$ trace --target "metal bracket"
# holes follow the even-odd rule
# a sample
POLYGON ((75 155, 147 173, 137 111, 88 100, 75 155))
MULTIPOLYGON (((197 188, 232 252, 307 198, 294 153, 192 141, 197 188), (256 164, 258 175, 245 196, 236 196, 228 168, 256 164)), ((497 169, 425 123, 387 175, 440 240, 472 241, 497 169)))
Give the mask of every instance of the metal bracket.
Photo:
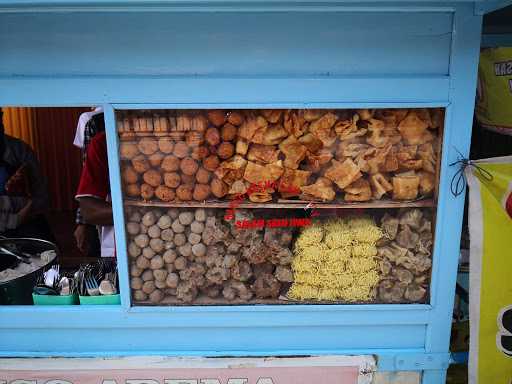
POLYGON ((396 355, 394 361, 396 370, 436 370, 447 369, 449 365, 450 361, 450 353, 426 353, 422 354, 418 353, 412 353, 410 354, 402 354, 396 355))

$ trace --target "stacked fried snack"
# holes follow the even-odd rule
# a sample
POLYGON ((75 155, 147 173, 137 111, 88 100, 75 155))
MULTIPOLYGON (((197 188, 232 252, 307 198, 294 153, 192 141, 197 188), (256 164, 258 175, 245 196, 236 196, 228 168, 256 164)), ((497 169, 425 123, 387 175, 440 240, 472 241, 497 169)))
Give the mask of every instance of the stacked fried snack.
MULTIPOLYGON (((293 257, 291 250, 292 230, 287 228, 241 229, 223 220, 221 216, 213 210, 197 209, 175 209, 141 208, 127 207, 128 255, 130 259, 130 269, 132 296, 136 302, 148 301, 154 304, 163 302, 174 303, 194 303, 199 297, 208 298, 213 302, 218 299, 241 302, 249 302, 256 299, 277 299, 282 292, 288 288, 293 278, 290 265, 293 257)), ((252 214, 247 211, 237 211, 237 219, 252 219, 252 214)))
POLYGON ((433 244, 432 221, 427 212, 419 209, 404 209, 396 216, 385 214, 381 220, 381 225, 384 235, 379 242, 378 253, 380 260, 380 271, 381 279, 378 289, 378 297, 381 302, 421 302, 426 300, 432 262, 432 248, 433 244))
POLYGON ((233 198, 244 194, 252 202, 267 202, 275 197, 327 201, 343 196, 344 201, 366 201, 388 197, 397 200, 411 200, 432 194, 434 190, 439 137, 438 130, 443 124, 443 112, 437 109, 333 110, 274 110, 252 110, 175 112, 165 116, 127 115, 118 121, 119 134, 123 140, 121 144, 122 173, 126 195, 146 200, 156 197, 164 201, 205 200, 209 198, 233 198))
POLYGON ((295 243, 295 255, 292 265, 294 281, 288 293, 289 298, 300 300, 340 301, 351 302, 363 302, 372 301, 376 295, 376 287, 379 281, 378 264, 376 258, 377 252, 376 243, 382 237, 382 232, 372 219, 368 217, 351 217, 342 219, 334 219, 323 223, 318 221, 314 225, 303 230, 295 243))

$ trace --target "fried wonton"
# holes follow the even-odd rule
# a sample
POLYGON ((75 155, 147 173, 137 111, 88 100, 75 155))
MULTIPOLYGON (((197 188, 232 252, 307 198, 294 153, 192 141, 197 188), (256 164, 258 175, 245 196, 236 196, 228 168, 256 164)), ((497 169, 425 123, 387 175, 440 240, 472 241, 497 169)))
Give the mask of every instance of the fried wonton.
POLYGON ((238 134, 238 136, 248 141, 252 140, 253 136, 260 130, 266 130, 268 123, 264 117, 260 116, 248 116, 244 122, 240 127, 238 134))
POLYGON ((268 145, 276 145, 280 143, 285 138, 289 135, 284 128, 280 124, 275 124, 263 129, 258 130, 254 135, 250 141, 257 144, 268 145))
POLYGON ((305 157, 307 152, 307 148, 303 145, 293 136, 289 136, 288 138, 283 141, 279 144, 279 148, 285 156, 284 165, 286 168, 297 169, 300 163, 305 157))
POLYGON ((287 198, 296 196, 300 195, 301 187, 307 184, 308 180, 311 175, 311 172, 301 170, 297 170, 291 169, 286 168, 279 182, 278 186, 278 190, 283 198, 287 198))
POLYGON ((319 172, 323 166, 327 164, 332 160, 333 156, 332 151, 327 149, 323 149, 314 154, 308 151, 306 155, 307 169, 313 172, 319 172))
POLYGON ((248 187, 247 183, 242 180, 235 180, 231 185, 228 191, 228 195, 233 196, 237 196, 243 195, 247 193, 248 187))
POLYGON ((279 156, 280 150, 274 146, 270 146, 258 144, 251 144, 251 145, 247 154, 247 159, 250 161, 256 161, 266 163, 273 163, 277 161, 279 156))
POLYGON ((370 145, 363 142, 359 139, 355 139, 357 140, 352 140, 340 141, 337 148, 336 153, 336 157, 339 158, 350 157, 354 158, 356 157, 370 148, 370 145))
POLYGON ((386 159, 389 153, 390 153, 393 146, 389 145, 384 148, 380 148, 376 149, 374 156, 373 156, 367 160, 368 164, 368 173, 373 174, 383 171, 385 167, 386 159))
POLYGON ((263 185, 266 183, 273 182, 277 180, 283 175, 284 169, 282 165, 282 161, 277 162, 263 166, 249 161, 245 168, 245 172, 243 176, 244 179, 252 184, 259 185, 263 185))
POLYGON ((370 109, 359 109, 358 111, 357 109, 357 114, 358 114, 361 120, 369 120, 373 118, 375 111, 376 110, 370 109))
POLYGON ((420 171, 418 175, 420 179, 419 188, 419 193, 423 196, 431 196, 435 188, 435 174, 430 172, 420 171))
POLYGON ((342 141, 364 136, 367 133, 367 129, 360 128, 357 124, 360 118, 358 114, 354 114, 351 119, 345 120, 341 120, 336 123, 334 130, 337 135, 342 141))
POLYGON ((336 138, 333 128, 337 120, 337 116, 330 112, 327 113, 317 120, 314 121, 310 124, 309 131, 321 141, 327 147, 331 146, 335 142, 336 138))
POLYGON ((432 135, 427 132, 428 125, 425 121, 421 120, 415 111, 411 111, 404 120, 402 120, 398 127, 401 134, 405 143, 409 145, 415 145, 422 144, 426 142, 430 139, 432 139, 432 135))
POLYGON ((419 158, 423 160, 422 166, 424 170, 435 174, 436 162, 436 157, 433 145, 432 143, 426 143, 419 146, 417 154, 419 158))
POLYGON ((370 119, 368 122, 368 130, 370 134, 366 141, 373 146, 379 148, 386 146, 390 142, 390 138, 384 134, 385 128, 385 124, 383 121, 375 119, 370 119))
POLYGON ((350 159, 346 159, 343 163, 332 159, 332 166, 327 169, 324 176, 335 183, 340 189, 343 189, 358 179, 362 177, 359 167, 350 159))
POLYGON ((376 174, 370 176, 369 180, 372 187, 373 192, 373 196, 377 199, 381 199, 384 194, 393 190, 393 187, 389 181, 380 173, 376 173, 376 174))
POLYGON ((308 109, 304 111, 304 119, 309 122, 311 122, 320 118, 325 114, 325 111, 318 109, 308 109))
POLYGON ((244 174, 247 163, 248 163, 246 159, 239 155, 235 155, 230 159, 223 162, 219 164, 219 167, 215 171, 215 175, 220 179, 228 184, 232 184, 233 182, 242 178, 244 174))
POLYGON ((278 122, 283 114, 283 110, 275 109, 272 109, 268 110, 261 110, 262 115, 263 115, 268 122, 274 124, 278 122))
POLYGON ((334 200, 335 196, 336 195, 331 181, 324 177, 320 177, 314 184, 306 186, 301 187, 302 194, 301 198, 305 200, 313 200, 330 201, 334 200))
POLYGON ((322 149, 323 145, 322 141, 312 134, 311 133, 307 133, 298 139, 299 142, 307 148, 309 152, 314 153, 315 153, 321 149, 322 149))
POLYGON ((272 200, 272 192, 268 191, 257 191, 259 192, 254 192, 249 194, 248 196, 250 201, 256 203, 262 203, 267 202, 272 200))
POLYGON ((420 181, 420 177, 416 175, 413 171, 405 173, 398 174, 392 178, 393 192, 393 199, 398 200, 411 200, 416 199, 418 194, 420 181))
POLYGON ((344 200, 347 201, 361 202, 370 200, 372 196, 372 193, 369 182, 363 178, 357 180, 353 183, 344 189, 345 193, 344 200))
POLYGON ((308 122, 304 118, 304 111, 288 110, 284 113, 283 125, 286 130, 289 134, 294 136, 298 138, 304 134, 307 130, 308 126, 308 122))

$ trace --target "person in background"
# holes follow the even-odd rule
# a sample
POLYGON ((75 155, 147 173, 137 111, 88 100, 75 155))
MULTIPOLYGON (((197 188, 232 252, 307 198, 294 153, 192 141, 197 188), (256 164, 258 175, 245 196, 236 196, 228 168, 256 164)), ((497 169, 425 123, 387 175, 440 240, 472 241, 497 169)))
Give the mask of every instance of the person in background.
POLYGON ((48 208, 49 203, 46 179, 42 175, 38 161, 32 149, 24 142, 5 134, 3 122, 3 114, 0 109, 0 235, 6 237, 26 237, 43 239, 54 242, 55 240, 49 225, 44 215, 48 208))
MULTIPOLYGON (((79 118, 76 132, 73 144, 77 147, 81 149, 82 157, 82 166, 85 162, 88 146, 93 137, 98 133, 104 131, 104 116, 102 107, 96 107, 91 111, 82 113, 79 118)), ((97 255, 100 248, 100 244, 96 227, 94 225, 86 224, 81 213, 80 208, 78 208, 76 214, 76 227, 74 233, 77 248, 84 254, 90 256, 97 255)))
POLYGON ((77 193, 75 197, 78 201, 82 215, 86 224, 93 224, 99 227, 100 232, 101 254, 102 257, 115 257, 115 246, 112 207, 110 200, 110 188, 108 168, 107 148, 105 132, 100 132, 93 137, 87 150, 87 154, 81 176, 77 193))

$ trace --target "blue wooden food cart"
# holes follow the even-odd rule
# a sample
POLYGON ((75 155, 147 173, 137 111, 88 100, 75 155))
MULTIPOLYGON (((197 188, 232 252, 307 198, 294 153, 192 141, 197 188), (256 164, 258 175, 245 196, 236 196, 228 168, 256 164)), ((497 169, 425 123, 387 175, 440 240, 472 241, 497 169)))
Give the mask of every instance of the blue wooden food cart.
MULTIPOLYGON (((468 154, 470 141, 483 14, 507 5, 508 1, 335 1, 263 0, 247 1, 131 0, 3 0, 0 5, 0 106, 104 106, 121 297, 121 305, 49 307, 12 306, 0 308, 0 356, 11 357, 164 355, 169 356, 210 356, 376 355, 379 371, 419 371, 424 384, 444 382, 450 360, 449 343, 464 198, 453 194, 450 185, 459 167, 449 165, 468 154), (353 201, 316 203, 318 210, 368 209, 382 220, 382 209, 396 216, 409 209, 428 210, 435 229, 427 292, 416 300, 410 292, 408 300, 342 302, 289 300, 285 305, 277 305, 275 300, 247 302, 203 301, 165 302, 153 293, 160 287, 137 291, 145 261, 134 261, 140 250, 134 246, 128 224, 154 209, 158 220, 166 209, 230 209, 233 203, 221 202, 194 203, 183 197, 177 202, 163 193, 178 193, 161 188, 160 200, 152 202, 153 190, 148 198, 131 200, 123 177, 131 148, 143 151, 141 141, 161 140, 168 131, 216 125, 209 112, 222 110, 219 126, 227 121, 237 130, 236 116, 245 116, 245 128, 258 124, 276 130, 283 109, 291 120, 303 118, 312 131, 320 116, 308 111, 331 111, 332 122, 345 120, 337 134, 349 128, 379 133, 378 121, 397 119, 396 108, 418 123, 420 133, 439 140, 434 152, 430 198, 418 200, 416 194, 386 201, 363 199, 359 192, 351 192, 353 201), (358 125, 342 111, 358 111, 358 118, 368 122, 358 125), (264 122, 256 111, 269 111, 264 122)), ((270 209, 287 215, 288 210, 305 210, 306 201, 241 202, 237 209, 270 209)), ((412 179, 417 191, 420 181, 407 157, 397 167, 414 175, 392 174, 395 196, 402 177, 412 179)), ((358 187, 374 190, 376 181, 368 170, 370 182, 362 177, 358 187)), ((304 142, 293 142, 285 163, 304 142)), ((411 135, 407 146, 424 145, 411 135)), ((230 184, 216 172, 221 187, 230 184)), ((246 161, 238 144, 232 148, 246 161)), ((181 188, 183 196, 196 190, 181 188)), ((319 187, 333 188, 329 181, 319 187)), ((275 145, 264 140, 257 145, 275 145)), ((423 285, 422 279, 409 284, 423 285)), ((404 123, 402 135, 410 128, 404 123)))

